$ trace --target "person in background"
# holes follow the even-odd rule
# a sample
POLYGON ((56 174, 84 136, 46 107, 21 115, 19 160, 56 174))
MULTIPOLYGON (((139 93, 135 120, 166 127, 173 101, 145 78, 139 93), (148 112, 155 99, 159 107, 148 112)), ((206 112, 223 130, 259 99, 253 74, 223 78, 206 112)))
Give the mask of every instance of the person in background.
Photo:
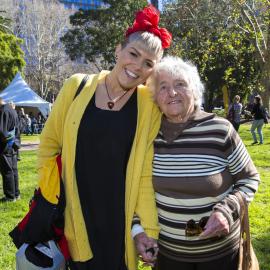
POLYGON ((237 94, 234 98, 234 102, 230 105, 229 109, 229 113, 231 109, 232 113, 233 117, 231 122, 236 131, 238 131, 240 126, 241 116, 243 106, 242 105, 240 102, 240 96, 238 95, 237 94))
POLYGON ((38 113, 37 124, 38 128, 37 130, 39 134, 41 133, 44 126, 45 120, 42 114, 40 112, 38 113))
POLYGON ((42 114, 39 112, 38 114, 37 123, 40 124, 44 124, 45 120, 42 114))
POLYGON ((0 99, 0 172, 2 176, 4 197, 0 199, 0 203, 9 202, 14 202, 20 198, 19 181, 17 166, 17 152, 14 147, 15 142, 17 137, 17 127, 18 121, 17 114, 14 109, 1 98, 0 99))
POLYGON ((31 122, 31 120, 28 114, 25 114, 25 120, 26 126, 25 131, 26 135, 32 134, 32 130, 31 125, 32 127, 31 122))
MULTIPOLYGON (((20 160, 20 154, 19 150, 21 146, 21 125, 20 120, 18 114, 16 110, 16 106, 14 102, 13 101, 9 101, 8 103, 12 109, 14 116, 16 120, 15 136, 15 140, 13 145, 13 149, 16 151, 17 159, 18 160, 20 160)), ((17 168, 17 165, 16 166, 17 168)), ((18 198, 19 200, 19 197, 18 198)))
POLYGON ((168 56, 156 65, 147 83, 153 93, 155 101, 163 114, 160 130, 154 142, 153 179, 159 218, 159 224, 161 228, 159 239, 159 252, 156 270, 238 270, 238 259, 240 228, 239 216, 240 206, 235 192, 241 192, 248 202, 252 201, 260 180, 258 173, 240 137, 229 121, 214 114, 201 111, 201 104, 204 88, 197 69, 194 65, 177 57, 168 56))
POLYGON ((18 114, 20 128, 20 132, 21 134, 25 133, 26 129, 26 119, 25 115, 24 108, 21 108, 19 109, 17 114, 18 114))
POLYGON ((257 144, 258 142, 255 131, 257 130, 257 131, 259 138, 259 144, 263 144, 264 141, 262 129, 265 121, 266 114, 265 109, 263 106, 262 99, 260 95, 256 95, 254 98, 254 105, 252 109, 251 114, 253 115, 253 119, 254 119, 252 123, 251 130, 250 129, 253 138, 253 142, 252 145, 257 144))
POLYGON ((41 220, 40 225, 32 226, 34 217, 30 217, 30 223, 26 226, 24 238, 27 242, 34 242, 45 237, 47 232, 44 228, 48 222, 44 213, 52 211, 58 202, 60 181, 56 162, 57 156, 61 153, 62 175, 66 199, 65 216, 65 233, 71 258, 69 265, 71 270, 89 269, 94 270, 133 270, 137 268, 137 260, 136 251, 148 265, 154 262, 157 251, 157 239, 159 231, 152 180, 153 141, 158 131, 160 120, 160 114, 151 97, 149 90, 144 84, 161 58, 165 48, 169 47, 172 35, 165 29, 158 26, 159 12, 151 5, 137 13, 134 23, 126 32, 123 42, 115 49, 116 63, 111 72, 105 71, 90 76, 80 94, 74 99, 78 88, 85 76, 81 74, 76 74, 66 81, 55 102, 41 135, 38 157, 39 183, 43 205, 47 210, 34 211, 41 220), (144 227, 143 231, 136 230, 136 221, 139 216, 144 227), (154 249, 154 254, 148 251, 149 247, 154 249))
POLYGON ((39 133, 37 131, 37 120, 33 113, 31 112, 29 113, 29 117, 31 120, 31 135, 39 133))

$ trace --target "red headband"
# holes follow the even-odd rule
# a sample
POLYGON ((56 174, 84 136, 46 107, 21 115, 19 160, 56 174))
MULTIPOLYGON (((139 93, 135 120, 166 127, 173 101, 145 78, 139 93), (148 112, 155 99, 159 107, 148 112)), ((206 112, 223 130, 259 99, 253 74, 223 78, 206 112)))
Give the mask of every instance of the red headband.
POLYGON ((158 25, 160 12, 152 5, 148 5, 150 6, 144 8, 143 10, 139 11, 136 13, 136 17, 132 27, 129 27, 126 32, 126 37, 135 32, 142 31, 150 32, 161 39, 163 49, 167 48, 170 46, 172 38, 172 34, 165 28, 159 28, 158 25))

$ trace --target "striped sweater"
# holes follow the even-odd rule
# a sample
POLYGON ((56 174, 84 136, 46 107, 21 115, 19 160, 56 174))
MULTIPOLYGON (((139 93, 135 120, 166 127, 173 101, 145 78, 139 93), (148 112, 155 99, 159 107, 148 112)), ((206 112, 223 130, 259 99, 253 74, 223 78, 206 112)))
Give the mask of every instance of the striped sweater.
POLYGON ((216 259, 231 253, 239 247, 239 206, 237 198, 232 194, 236 191, 242 191, 249 202, 253 199, 254 194, 257 190, 260 179, 256 169, 241 139, 230 123, 225 119, 197 110, 185 124, 170 123, 163 117, 160 131, 154 142, 153 181, 155 191, 161 229, 159 241, 160 251, 163 255, 175 260, 191 262, 201 262, 216 259), (191 219, 198 221, 205 216, 210 216, 213 211, 221 211, 228 220, 231 229, 227 236, 202 239, 196 236, 189 237, 184 234, 187 221, 191 219))

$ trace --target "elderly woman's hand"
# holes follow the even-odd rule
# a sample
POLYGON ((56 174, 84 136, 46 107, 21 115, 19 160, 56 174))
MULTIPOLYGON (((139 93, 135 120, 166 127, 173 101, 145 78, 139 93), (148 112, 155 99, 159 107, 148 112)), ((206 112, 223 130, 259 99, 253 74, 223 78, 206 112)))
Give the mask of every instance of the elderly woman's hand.
POLYGON ((225 235, 229 233, 229 224, 226 218, 221 212, 215 211, 214 211, 209 218, 207 223, 204 228, 204 230, 200 236, 204 238, 214 237, 217 236, 219 237, 225 235))
POLYGON ((146 265, 149 265, 153 267, 157 257, 158 249, 158 245, 156 240, 147 236, 145 232, 144 232, 137 234, 134 238, 135 244, 136 250, 137 248, 137 252, 141 257, 143 261, 144 261, 146 265))

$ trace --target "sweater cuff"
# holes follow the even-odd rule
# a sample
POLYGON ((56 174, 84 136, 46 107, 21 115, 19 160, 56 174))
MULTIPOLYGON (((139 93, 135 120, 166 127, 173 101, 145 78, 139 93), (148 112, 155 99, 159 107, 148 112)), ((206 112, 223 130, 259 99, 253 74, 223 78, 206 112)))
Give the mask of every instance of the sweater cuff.
POLYGON ((159 235, 159 229, 146 229, 145 227, 145 231, 148 237, 150 237, 154 239, 158 239, 159 235))
POLYGON ((133 238, 140 233, 144 232, 144 230, 142 226, 138 224, 136 224, 132 226, 132 228, 131 233, 133 238))
POLYGON ((214 211, 219 212, 223 214, 227 220, 229 225, 229 227, 230 229, 233 223, 233 219, 230 213, 227 212, 225 208, 224 210, 224 208, 219 206, 218 204, 217 206, 213 207, 213 209, 214 211))
POLYGON ((218 203, 213 207, 213 211, 218 211, 222 213, 226 218, 229 224, 229 226, 230 228, 239 217, 240 210, 240 206, 237 197, 233 194, 228 194, 222 201, 218 203))

